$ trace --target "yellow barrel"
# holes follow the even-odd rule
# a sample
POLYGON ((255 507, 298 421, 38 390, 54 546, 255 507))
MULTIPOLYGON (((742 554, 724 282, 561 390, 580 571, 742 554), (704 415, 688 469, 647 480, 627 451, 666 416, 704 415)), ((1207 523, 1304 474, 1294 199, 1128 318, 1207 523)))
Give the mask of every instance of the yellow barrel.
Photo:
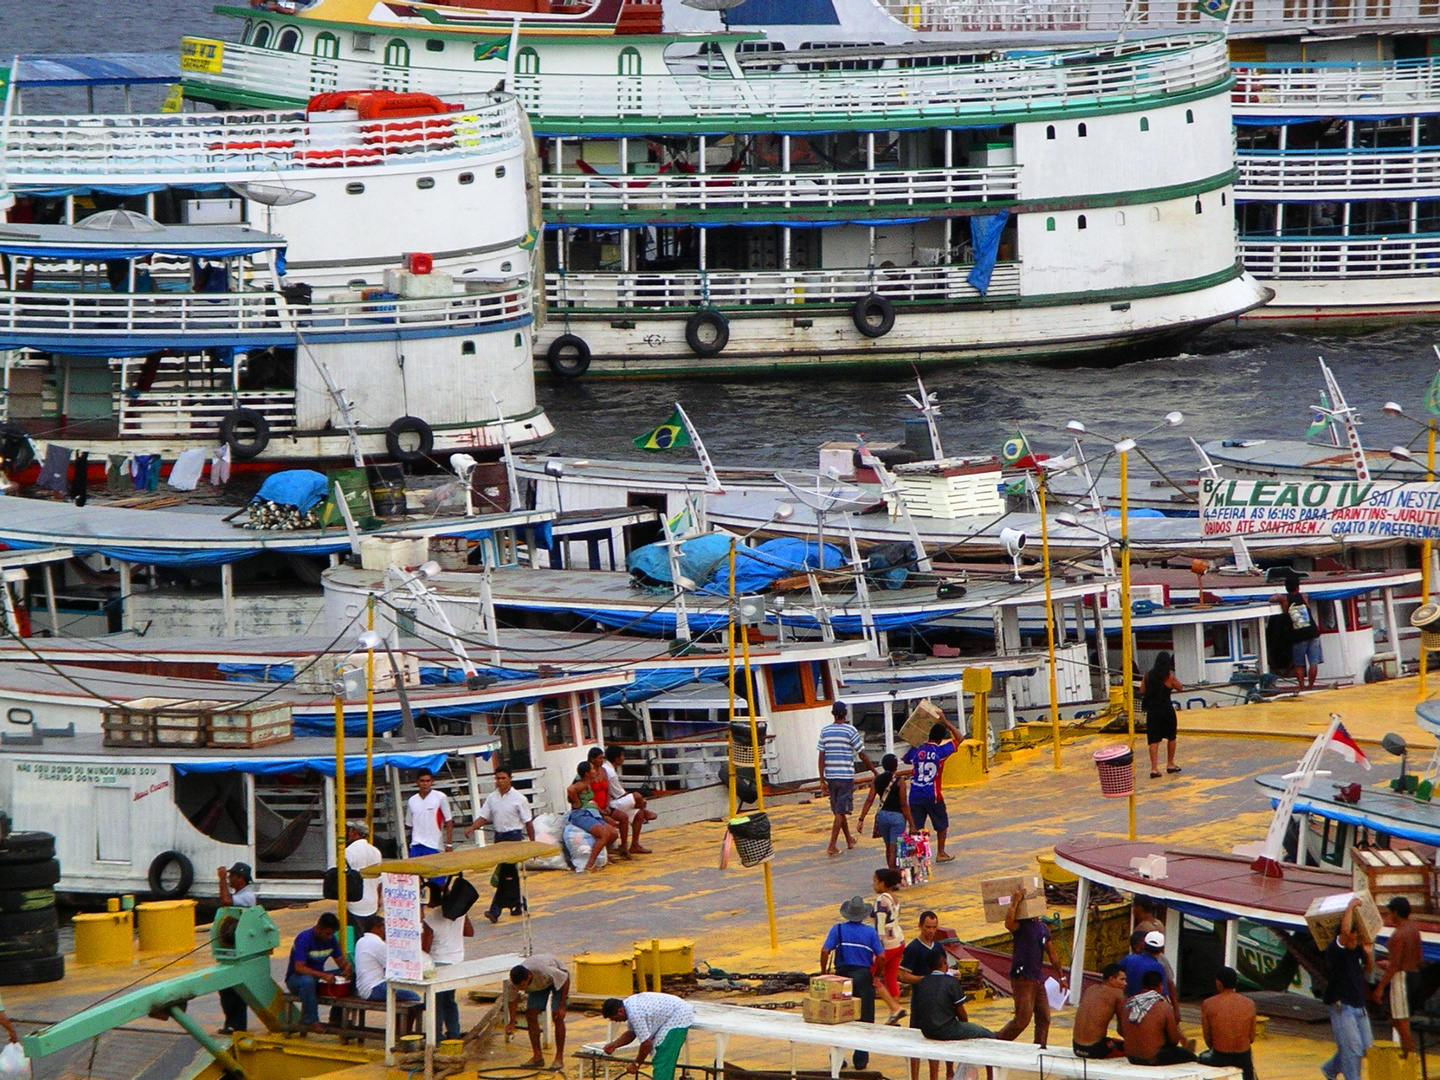
POLYGON ((133 923, 132 912, 116 912, 77 914, 72 919, 74 934, 74 962, 78 964, 131 964, 133 957, 133 923))
POLYGON ((439 1054, 449 1056, 460 1056, 464 1054, 465 1046, 464 1041, 460 1039, 447 1040, 440 1041, 435 1051, 439 1054))
POLYGON ((1036 856, 1041 876, 1049 884, 1062 885, 1077 882, 1079 878, 1074 874, 1058 867, 1053 854, 1041 854, 1036 856))
POLYGON ((575 993, 605 997, 623 997, 634 993, 634 957, 622 954, 584 953, 573 956, 575 993))
POLYGON ((196 901, 192 899, 182 899, 141 903, 136 905, 139 936, 140 952, 187 953, 195 946, 194 937, 196 901))
POLYGON ((662 977, 689 974, 693 969, 693 941, 686 939, 656 939, 656 940, 634 942, 634 969, 638 976, 641 989, 649 985, 657 992, 661 987, 651 985, 655 982, 656 962, 655 951, 658 943, 659 959, 659 972, 662 977))

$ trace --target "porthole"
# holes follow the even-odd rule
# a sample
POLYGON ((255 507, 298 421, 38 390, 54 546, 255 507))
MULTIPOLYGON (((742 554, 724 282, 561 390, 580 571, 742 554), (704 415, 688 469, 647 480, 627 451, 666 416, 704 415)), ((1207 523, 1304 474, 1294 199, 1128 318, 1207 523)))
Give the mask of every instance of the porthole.
POLYGON ((347 283, 347 288, 353 289, 357 289, 366 287, 368 283, 365 279, 361 278, 362 279, 350 279, 347 283))
POLYGON ((438 39, 426 39, 426 50, 435 53, 443 52, 445 48, 445 41, 438 39))
POLYGON ((1084 231, 1087 227, 1087 219, 1085 215, 1082 214, 1077 217, 1077 228, 1084 231))
POLYGON ((499 268, 501 273, 508 273, 512 271, 512 263, 508 260, 501 263, 499 268))
POLYGON ((1046 140, 1054 140, 1056 137, 1056 130, 1054 125, 1047 125, 1046 130, 1046 140))
POLYGON ((1142 116, 1139 121, 1139 130, 1142 132, 1148 132, 1150 129, 1148 118, 1142 116))
POLYGON ((464 172, 458 175, 458 183, 462 185, 472 184, 474 181, 474 174, 470 172, 464 172))
POLYGON ((475 342, 470 340, 462 341, 461 348, 461 355, 473 356, 476 352, 475 342))
POLYGON ((524 341, 523 336, 520 332, 516 332, 513 339, 515 348, 524 348, 524 341))
POLYGON ((1083 138, 1087 137, 1087 125, 1083 122, 1078 125, 1077 131, 1078 137, 1083 138))
POLYGON ((506 168, 503 164, 495 168, 495 178, 503 178, 506 174, 506 168))
POLYGON ((1185 115, 1187 124, 1194 124, 1194 114, 1192 109, 1187 109, 1185 115))
POLYGON ((276 47, 279 51, 291 53, 298 51, 301 40, 301 33, 293 27, 287 27, 281 30, 277 38, 276 47))
POLYGON ((1046 232, 1054 232, 1056 227, 1055 217, 1047 217, 1046 222, 1046 232))
POLYGON ((352 195, 359 195, 364 193, 365 187, 362 182, 351 182, 346 185, 346 193, 352 195))
POLYGON ((428 190, 433 188, 435 184, 433 177, 421 177, 416 180, 416 187, 421 190, 428 190))
POLYGON ((1227 197, 1226 193, 1222 192, 1220 196, 1220 200, 1222 207, 1227 205, 1227 197))
POLYGON ((1198 196, 1195 201, 1194 208, 1195 213, 1198 215, 1203 212, 1203 207, 1201 199, 1198 196))
POLYGON ((264 23, 260 23, 255 29, 251 44, 257 48, 263 48, 268 46, 271 38, 272 30, 269 24, 264 23))
POLYGON ((1123 211, 1116 211, 1115 224, 1118 226, 1125 226, 1125 215, 1123 211))

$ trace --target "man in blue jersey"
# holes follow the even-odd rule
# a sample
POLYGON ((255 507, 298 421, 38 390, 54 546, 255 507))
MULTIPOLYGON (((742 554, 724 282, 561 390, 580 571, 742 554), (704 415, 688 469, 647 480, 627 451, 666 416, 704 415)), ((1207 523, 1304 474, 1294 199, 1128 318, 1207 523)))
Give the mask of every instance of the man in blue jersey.
POLYGON ((936 862, 952 862, 954 857, 946 852, 946 842, 949 822, 941 782, 946 759, 955 753, 961 737, 957 729, 945 719, 932 725, 927 742, 906 752, 902 760, 913 767, 909 790, 909 798, 912 820, 917 831, 925 828, 927 820, 933 825, 937 837, 936 862))
POLYGON ((838 839, 843 831, 849 849, 853 849, 858 841, 849 830, 848 815, 853 812, 855 773, 854 759, 856 754, 872 774, 879 771, 865 753, 862 735, 848 722, 848 708, 844 702, 836 701, 832 707, 832 723, 823 727, 819 735, 817 764, 822 792, 828 798, 833 818, 828 854, 839 855, 838 839))

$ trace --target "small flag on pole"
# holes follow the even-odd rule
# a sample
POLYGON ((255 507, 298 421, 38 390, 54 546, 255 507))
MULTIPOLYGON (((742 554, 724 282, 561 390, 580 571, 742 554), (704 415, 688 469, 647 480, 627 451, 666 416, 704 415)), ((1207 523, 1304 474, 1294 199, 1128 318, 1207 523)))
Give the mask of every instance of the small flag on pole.
POLYGON ((1315 438, 1324 432, 1330 425, 1330 416, 1324 410, 1328 410, 1330 406, 1328 395, 1322 390, 1321 395, 1321 408, 1314 412, 1312 422, 1307 431, 1307 438, 1315 438))
POLYGON ((1004 441, 1001 451, 1002 464, 1008 467, 1013 467, 1024 459, 1032 457, 1032 453, 1024 434, 1018 431, 1004 441))
POLYGON ((661 451, 673 448, 690 446, 692 443, 681 415, 677 408, 663 424, 633 440, 633 445, 638 449, 650 451, 661 451))
POLYGON ((483 40, 475 44, 473 57, 476 62, 494 59, 509 59, 511 39, 507 37, 483 40))
POLYGON ((1361 764, 1368 771, 1371 767, 1370 762, 1364 752, 1348 733, 1343 724, 1338 724, 1326 747, 1335 752, 1352 764, 1361 764))
POLYGON ((1439 371, 1428 388, 1425 400, 1425 405, 1428 411, 1434 415, 1440 415, 1440 373, 1439 371))
POLYGON ((1228 21, 1232 0, 1197 0, 1196 7, 1199 12, 1222 21, 1228 21))

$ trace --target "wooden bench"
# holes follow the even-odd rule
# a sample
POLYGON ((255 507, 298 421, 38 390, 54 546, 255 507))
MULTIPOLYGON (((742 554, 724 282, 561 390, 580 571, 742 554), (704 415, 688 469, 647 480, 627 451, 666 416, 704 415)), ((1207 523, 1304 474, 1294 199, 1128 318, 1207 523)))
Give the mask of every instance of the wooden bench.
MULTIPOLYGON (((318 1002, 322 1010, 327 1006, 339 1012, 340 1024, 324 1023, 327 1032, 338 1035, 343 1046, 353 1039, 362 1047, 367 1037, 385 1038, 385 1027, 371 1027, 366 1025, 366 1012, 371 1011, 385 1012, 386 1001, 355 997, 333 998, 319 997, 318 1002)), ((423 1010, 423 1001, 396 1001, 397 1018, 405 1031, 418 1031, 421 1025, 420 1014, 423 1010)), ((284 996, 288 1002, 299 1004, 298 996, 287 992, 284 996)))

